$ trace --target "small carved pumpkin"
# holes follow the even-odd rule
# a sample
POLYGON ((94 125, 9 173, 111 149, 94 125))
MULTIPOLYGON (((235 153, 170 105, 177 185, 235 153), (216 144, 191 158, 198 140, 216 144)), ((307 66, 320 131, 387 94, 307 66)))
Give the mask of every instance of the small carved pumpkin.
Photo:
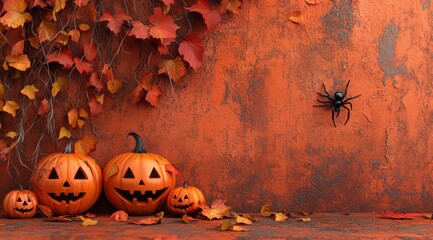
POLYGON ((104 181, 104 191, 107 198, 112 205, 118 209, 123 210, 129 214, 134 215, 150 215, 159 211, 164 207, 168 193, 175 187, 176 177, 174 173, 166 170, 166 166, 171 164, 168 160, 156 154, 149 153, 144 149, 141 137, 137 134, 133 132, 127 136, 133 136, 136 142, 136 146, 131 153, 124 153, 117 156, 110 160, 104 169, 103 175, 104 181))
POLYGON ((36 214, 37 210, 37 206, 38 202, 36 196, 32 191, 28 190, 23 190, 20 185, 20 190, 13 190, 7 194, 3 201, 3 207, 4 211, 9 217, 14 218, 31 218, 36 214))
POLYGON ((182 187, 178 187, 172 190, 169 194, 167 200, 167 207, 169 211, 175 213, 180 214, 195 213, 199 208, 200 203, 205 203, 205 198, 202 192, 196 187, 189 186, 185 181, 182 187))
POLYGON ((51 208, 55 214, 64 215, 73 215, 82 213, 88 210, 98 199, 102 190, 102 175, 100 167, 91 157, 84 154, 76 153, 72 153, 71 147, 73 142, 69 142, 66 147, 64 153, 55 153, 48 156, 41 160, 38 164, 35 172, 33 176, 33 189, 37 196, 41 204, 45 205, 51 208))

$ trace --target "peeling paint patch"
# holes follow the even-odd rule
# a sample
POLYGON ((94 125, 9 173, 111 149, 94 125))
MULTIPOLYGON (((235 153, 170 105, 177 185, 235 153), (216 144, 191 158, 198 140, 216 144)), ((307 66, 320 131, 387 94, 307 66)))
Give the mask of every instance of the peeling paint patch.
POLYGON ((230 88, 227 82, 225 82, 225 91, 224 96, 221 102, 221 105, 227 105, 229 94, 230 96, 230 88))
POLYGON ((386 83, 386 79, 389 77, 392 77, 402 73, 406 72, 406 68, 404 65, 396 66, 395 63, 395 51, 396 43, 400 30, 398 26, 392 23, 385 28, 382 34, 379 39, 379 57, 378 61, 381 68, 385 73, 382 82, 385 87, 386 83))
POLYGON ((354 20, 352 0, 342 0, 340 4, 338 5, 335 4, 331 10, 327 14, 322 17, 322 21, 325 28, 325 41, 329 40, 333 40, 337 42, 340 46, 348 46, 350 41, 350 35, 352 31, 354 24, 354 20))

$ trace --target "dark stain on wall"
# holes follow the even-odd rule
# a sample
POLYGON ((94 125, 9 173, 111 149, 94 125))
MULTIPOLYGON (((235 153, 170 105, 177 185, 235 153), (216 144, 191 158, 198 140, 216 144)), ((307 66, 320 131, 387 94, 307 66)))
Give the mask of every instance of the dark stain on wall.
POLYGON ((350 42, 350 35, 352 31, 354 25, 353 2, 352 0, 342 0, 339 5, 335 4, 331 10, 327 14, 322 17, 322 22, 325 28, 325 43, 328 43, 328 41, 335 42, 341 47, 348 47, 350 42))
POLYGON ((383 32, 379 39, 379 57, 378 61, 381 68, 384 72, 384 75, 382 81, 383 85, 386 86, 386 80, 388 77, 392 77, 402 73, 406 73, 406 67, 403 65, 395 66, 395 52, 396 42, 399 36, 400 28, 396 24, 392 23, 386 27, 383 32))

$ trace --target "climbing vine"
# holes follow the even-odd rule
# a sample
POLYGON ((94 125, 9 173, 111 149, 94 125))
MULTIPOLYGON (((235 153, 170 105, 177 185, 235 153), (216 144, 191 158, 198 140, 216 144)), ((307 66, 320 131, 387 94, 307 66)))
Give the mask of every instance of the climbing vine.
POLYGON ((0 158, 8 162, 8 166, 15 170, 20 166, 32 170, 39 155, 41 142, 49 135, 54 143, 63 138, 71 138, 75 140, 74 151, 88 153, 96 149, 96 131, 91 127, 86 131, 83 127, 87 124, 92 125, 92 117, 103 112, 105 98, 124 98, 126 94, 132 105, 143 102, 156 107, 163 92, 159 86, 162 81, 169 81, 172 85, 180 82, 190 69, 197 71, 202 64, 204 51, 203 34, 215 28, 226 14, 237 14, 241 6, 240 0, 125 0, 118 1, 100 0, 4 0, 0 5, 0 60, 0 158), (116 61, 125 48, 131 49, 135 47, 136 51, 129 54, 138 54, 136 71, 126 78, 118 75, 116 61), (27 158, 24 148, 27 132, 36 126, 45 126, 38 133, 32 156, 27 158), (56 111, 56 105, 65 106, 64 102, 70 102, 70 108, 56 111), (125 92, 124 85, 134 86, 131 92, 125 92), (16 155, 13 161, 9 154, 13 151, 16 155), (68 124, 58 125, 64 118, 68 124))

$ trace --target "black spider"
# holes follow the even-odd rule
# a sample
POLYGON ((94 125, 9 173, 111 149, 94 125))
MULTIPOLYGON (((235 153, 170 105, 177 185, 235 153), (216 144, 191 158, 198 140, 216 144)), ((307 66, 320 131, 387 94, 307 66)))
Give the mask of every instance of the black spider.
POLYGON ((339 91, 335 92, 334 94, 334 98, 332 98, 330 94, 327 91, 324 84, 322 83, 324 91, 327 95, 321 94, 319 91, 318 94, 322 97, 324 97, 331 101, 326 101, 316 100, 319 102, 324 104, 320 105, 314 105, 314 107, 325 107, 332 106, 332 120, 334 124, 335 128, 336 126, 334 118, 334 112, 338 112, 337 113, 336 117, 338 117, 340 113, 340 109, 341 107, 347 110, 348 111, 347 118, 347 119, 344 124, 345 124, 349 121, 350 117, 350 111, 352 108, 352 104, 348 101, 358 97, 362 95, 358 95, 354 97, 350 97, 346 99, 344 99, 346 96, 350 81, 351 80, 349 80, 346 86, 345 92, 343 93, 339 91), (344 105, 350 105, 350 109, 347 107, 344 105))

